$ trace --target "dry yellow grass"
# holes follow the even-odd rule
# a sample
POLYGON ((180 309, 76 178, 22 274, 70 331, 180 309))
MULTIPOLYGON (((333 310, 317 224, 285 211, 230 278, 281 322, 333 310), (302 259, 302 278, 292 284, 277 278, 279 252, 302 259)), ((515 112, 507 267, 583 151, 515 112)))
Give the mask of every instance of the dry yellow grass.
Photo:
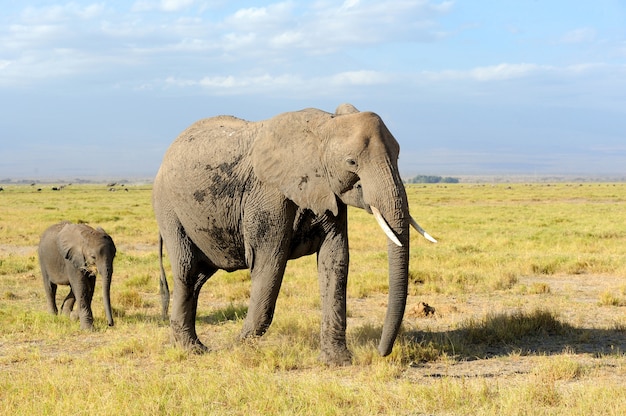
POLYGON ((289 263, 279 299, 274 323, 262 339, 244 343, 236 341, 249 296, 249 272, 219 273, 206 284, 200 297, 197 329, 200 337, 213 351, 207 355, 191 355, 170 345, 168 327, 159 319, 157 232, 150 205, 150 186, 117 187, 116 193, 101 185, 71 185, 59 191, 5 185, 0 197, 0 413, 5 414, 309 414, 540 414, 625 414, 626 406, 626 184, 411 185, 408 190, 413 216, 440 241, 434 246, 416 234, 412 239, 410 296, 403 331, 391 357, 380 358, 375 351, 386 307, 386 243, 372 218, 361 211, 350 210, 349 344, 355 355, 353 367, 331 368, 318 363, 319 300, 314 256, 289 263), (77 323, 47 314, 36 256, 38 237, 47 226, 63 218, 101 226, 114 237, 118 248, 111 294, 117 326, 107 328, 98 286, 94 297, 95 333, 81 333, 77 323), (435 314, 424 317, 416 309, 422 300, 435 308, 435 314))

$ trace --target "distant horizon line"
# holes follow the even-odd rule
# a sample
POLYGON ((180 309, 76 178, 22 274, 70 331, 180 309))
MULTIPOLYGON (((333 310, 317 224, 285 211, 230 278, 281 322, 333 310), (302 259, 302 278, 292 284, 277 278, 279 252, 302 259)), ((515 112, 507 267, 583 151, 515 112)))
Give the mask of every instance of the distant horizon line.
MULTIPOLYGON (((488 173, 446 174, 419 174, 401 175, 404 181, 419 176, 438 176, 444 178, 456 178, 461 183, 506 182, 545 182, 549 181, 568 182, 626 182, 626 174, 600 174, 542 173, 488 173)), ((0 176, 0 185, 33 185, 40 184, 44 185, 59 184, 107 184, 111 185, 132 184, 151 184, 154 179, 154 175, 129 174, 129 175, 43 175, 23 176, 0 176)))

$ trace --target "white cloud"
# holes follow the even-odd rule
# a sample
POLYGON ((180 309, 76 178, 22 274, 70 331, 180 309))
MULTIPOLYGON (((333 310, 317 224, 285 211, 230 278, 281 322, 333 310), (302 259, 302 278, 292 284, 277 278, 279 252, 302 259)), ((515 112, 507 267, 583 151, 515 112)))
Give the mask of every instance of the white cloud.
POLYGON ((171 12, 178 11, 186 8, 194 4, 194 0, 161 0, 160 4, 161 6, 161 10, 171 12))
POLYGON ((295 15, 293 13, 294 7, 291 2, 274 3, 264 7, 255 7, 240 9, 230 16, 225 19, 224 26, 233 29, 240 29, 248 31, 265 30, 269 30, 273 31, 280 27, 292 25, 295 19, 295 15))
POLYGON ((576 29, 566 33, 561 37, 560 42, 568 44, 573 44, 586 43, 594 41, 596 37, 596 33, 595 29, 586 27, 587 28, 582 28, 576 29))
POLYGON ((370 85, 383 84, 389 82, 389 77, 386 75, 380 72, 368 70, 362 70, 360 71, 352 71, 344 72, 334 75, 330 79, 332 84, 341 86, 346 85, 363 85, 361 86, 370 85))
POLYGON ((217 93, 241 94, 247 92, 257 93, 261 91, 274 89, 278 87, 283 88, 303 85, 302 80, 295 76, 289 74, 274 76, 266 74, 255 76, 237 76, 233 75, 219 76, 207 76, 196 80, 190 79, 184 79, 173 77, 168 77, 165 82, 171 86, 186 88, 189 87, 202 87, 217 93))
POLYGON ((134 12, 139 12, 155 10, 160 10, 166 12, 177 12, 188 8, 194 4, 195 0, 137 0, 130 9, 134 12))
POLYGON ((427 41, 441 37, 441 31, 435 19, 450 12, 454 2, 447 1, 438 3, 428 0, 394 0, 384 2, 376 1, 348 1, 339 5, 335 2, 318 2, 316 7, 309 12, 307 20, 303 23, 306 33, 311 34, 312 44, 320 45, 324 43, 339 45, 364 45, 396 40, 404 42, 414 42, 427 41))
POLYGON ((511 81, 520 86, 528 86, 533 85, 539 90, 550 91, 550 86, 565 85, 584 81, 583 86, 594 80, 598 85, 608 80, 620 79, 626 71, 626 65, 602 63, 583 63, 568 65, 543 65, 527 63, 502 63, 497 65, 483 66, 461 70, 424 71, 412 73, 402 78, 396 77, 398 84, 405 82, 415 85, 428 86, 456 83, 459 85, 463 83, 468 86, 474 84, 478 85, 511 81))
POLYGON ((82 6, 75 3, 69 3, 64 5, 57 5, 41 7, 36 7, 30 6, 24 9, 21 15, 22 19, 27 22, 59 22, 77 18, 83 20, 93 19, 99 16, 104 12, 105 8, 104 4, 99 3, 95 3, 82 6))
POLYGON ((77 13, 77 15, 85 19, 93 19, 99 16, 104 12, 105 8, 106 7, 102 4, 91 4, 93 5, 89 5, 82 10, 77 13))
POLYGON ((37 49, 42 46, 51 44, 57 39, 63 36, 67 33, 67 29, 61 25, 47 24, 26 25, 22 24, 12 24, 6 30, 6 35, 1 38, 1 43, 0 50, 8 50, 29 51, 34 48, 37 49))
MULTIPOLYGON (((11 61, 11 73, 5 67, 0 75, 0 84, 11 85, 11 77, 26 72, 37 75, 32 78, 38 80, 70 75, 73 67, 76 71, 89 70, 88 66, 62 62, 66 55, 50 58, 57 49, 74 50, 75 54, 91 58, 101 74, 118 73, 120 62, 159 63, 153 67, 140 69, 147 74, 138 84, 153 79, 163 78, 170 67, 178 68, 184 58, 188 63, 183 66, 189 75, 198 77, 206 61, 212 67, 254 63, 256 71, 272 73, 286 64, 307 72, 310 66, 318 64, 318 56, 327 57, 353 46, 366 48, 389 42, 432 38, 436 27, 433 18, 447 12, 452 3, 426 0, 393 0, 385 3, 369 0, 346 0, 343 4, 326 0, 306 4, 284 1, 263 6, 236 9, 225 15, 195 0, 136 0, 130 13, 111 4, 97 1, 86 4, 75 2, 60 5, 18 8, 14 14, 4 18, 11 23, 0 28, 0 56, 11 61), (192 18, 179 12, 193 6, 198 6, 192 18), (304 64, 308 59, 313 59, 310 65, 304 64)), ((361 84, 379 82, 361 74, 347 78, 361 84)), ((337 66, 336 71, 362 70, 363 65, 337 66)))
POLYGON ((473 80, 482 82, 499 81, 526 77, 541 71, 547 71, 552 69, 551 67, 525 63, 517 64, 502 63, 497 65, 480 67, 467 70, 456 70, 428 71, 422 71, 419 75, 431 81, 473 80))
MULTIPOLYGON (((169 11, 165 13, 139 14, 110 9, 97 2, 82 6, 75 4, 26 9, 16 15, 15 23, 0 29, 0 85, 13 85, 12 81, 28 82, 27 73, 33 81, 73 76, 97 71, 103 75, 103 83, 114 85, 129 85, 129 80, 118 78, 127 68, 140 76, 132 81, 138 86, 149 85, 158 88, 158 80, 168 88, 193 86, 236 93, 246 88, 259 90, 284 87, 290 83, 297 89, 315 92, 315 88, 388 85, 419 84, 454 81, 489 82, 526 79, 531 77, 586 74, 598 71, 599 64, 583 63, 566 67, 528 63, 502 63, 495 65, 480 65, 472 68, 435 71, 417 71, 407 62, 420 62, 421 58, 405 56, 389 65, 376 55, 380 46, 393 48, 400 44, 401 53, 419 54, 421 50, 405 45, 434 40, 442 33, 438 20, 453 9, 452 1, 412 0, 392 0, 384 3, 370 0, 346 0, 342 3, 321 0, 305 5, 287 0, 261 7, 240 8, 224 15, 194 10, 192 17, 176 12, 200 4, 193 0, 138 0, 132 10, 169 11)), ((594 29, 583 28, 568 33, 562 38, 571 42, 596 37, 594 29)), ((386 49, 387 57, 393 53, 386 49)))
POLYGON ((266 73, 261 75, 224 75, 208 76, 197 79, 184 79, 171 76, 164 81, 170 87, 189 88, 202 87, 216 94, 233 95, 263 93, 275 93, 280 94, 297 92, 305 92, 311 96, 325 95, 331 85, 334 92, 357 86, 368 86, 389 83, 389 79, 385 74, 374 71, 355 71, 343 72, 326 76, 319 76, 305 77, 295 74, 287 74, 274 75, 266 73))
POLYGON ((345 0, 342 5, 341 4, 340 10, 347 10, 356 6, 358 6, 359 2, 359 0, 345 0))
POLYGON ((429 4, 430 9, 439 13, 447 13, 451 11, 453 9, 454 5, 454 1, 444 1, 438 4, 429 4))
POLYGON ((51 78, 65 77, 82 72, 85 68, 98 63, 93 61, 93 58, 78 51, 60 48, 57 48, 46 53, 45 55, 40 53, 35 54, 31 53, 27 53, 12 61, 7 65, 0 67, 0 86, 11 85, 11 86, 31 84, 36 81, 51 78))
POLYGON ((224 41, 221 45, 224 50, 242 49, 243 48, 253 46, 256 42, 258 36, 254 33, 229 33, 223 36, 224 41))
POLYGON ((147 0, 137 0, 131 7, 131 11, 134 12, 141 12, 153 10, 158 8, 158 4, 156 2, 147 0))
POLYGON ((537 71, 542 69, 545 70, 549 67, 526 63, 518 64, 510 64, 504 63, 499 65, 484 67, 479 67, 471 70, 468 73, 470 77, 478 81, 493 81, 506 80, 525 77, 537 72, 537 71))
POLYGON ((280 2, 263 7, 241 8, 225 19, 221 25, 225 31, 236 33, 254 33, 256 39, 255 48, 264 47, 295 47, 310 53, 330 53, 344 46, 370 45, 393 40, 417 42, 439 38, 442 32, 434 19, 449 12, 453 2, 434 3, 428 0, 395 0, 387 2, 348 0, 341 4, 330 1, 318 1, 303 9, 297 7, 295 2, 280 2))
POLYGON ((304 35, 302 32, 294 31, 286 31, 278 34, 272 38, 270 44, 275 47, 280 48, 285 48, 296 45, 300 44, 304 39, 304 35))

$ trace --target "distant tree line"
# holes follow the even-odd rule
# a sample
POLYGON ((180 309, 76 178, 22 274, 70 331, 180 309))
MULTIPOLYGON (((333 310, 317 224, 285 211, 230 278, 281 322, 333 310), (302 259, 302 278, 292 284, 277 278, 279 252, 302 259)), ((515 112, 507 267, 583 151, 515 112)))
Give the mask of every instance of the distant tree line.
POLYGON ((460 183, 458 178, 427 175, 418 175, 405 181, 407 183, 460 183))

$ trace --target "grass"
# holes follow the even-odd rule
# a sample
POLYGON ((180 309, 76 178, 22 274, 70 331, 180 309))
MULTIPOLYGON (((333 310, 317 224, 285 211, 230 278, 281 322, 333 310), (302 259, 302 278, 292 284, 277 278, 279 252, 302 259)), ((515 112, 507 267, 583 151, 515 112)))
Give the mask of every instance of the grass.
MULTIPOLYGON (((150 186, 129 186, 112 193, 103 185, 70 185, 59 191, 35 187, 6 185, 0 196, 0 414, 239 414, 403 414, 623 414, 626 410, 626 318, 626 184, 500 184, 412 185, 407 188, 412 214, 440 242, 434 246, 415 233, 411 239, 410 294, 403 329, 391 356, 383 358, 376 353, 386 306, 387 280, 386 240, 369 214, 350 209, 350 276, 348 290, 348 343, 354 355, 354 365, 343 368, 327 367, 319 363, 320 304, 314 255, 288 263, 274 321, 265 337, 242 343, 236 340, 247 310, 250 285, 249 271, 219 272, 201 290, 196 330, 212 352, 202 355, 190 354, 170 344, 168 325, 161 320, 158 287, 157 231, 150 201, 150 186), (95 332, 82 333, 77 322, 47 314, 36 252, 39 236, 47 226, 64 218, 103 227, 114 238, 118 250, 111 292, 116 326, 106 327, 99 277, 94 298, 95 332), (413 306, 423 299, 437 310, 431 318, 412 315, 413 306)), ((60 287, 58 297, 64 297, 68 289, 60 287)))

